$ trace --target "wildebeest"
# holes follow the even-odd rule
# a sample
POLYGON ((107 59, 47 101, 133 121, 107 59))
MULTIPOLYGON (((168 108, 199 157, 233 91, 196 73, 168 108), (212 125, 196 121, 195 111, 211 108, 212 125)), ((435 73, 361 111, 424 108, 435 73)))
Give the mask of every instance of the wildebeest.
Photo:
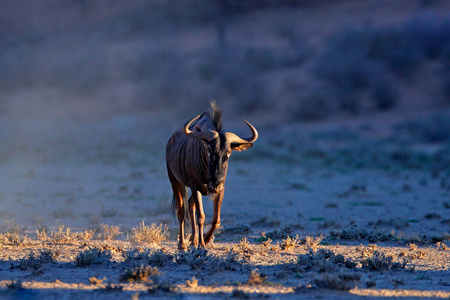
POLYGON ((170 137, 166 147, 166 158, 168 175, 173 189, 173 206, 176 211, 180 225, 180 232, 178 249, 186 249, 184 230, 184 222, 185 214, 189 214, 192 231, 191 242, 196 248, 199 242, 202 248, 211 241, 214 231, 220 226, 220 212, 224 194, 224 187, 228 166, 228 160, 233 150, 241 151, 249 149, 258 138, 258 132, 251 124, 244 120, 252 132, 252 136, 246 139, 242 138, 231 132, 224 132, 222 126, 222 112, 217 106, 213 100, 210 105, 210 110, 188 121, 170 137), (202 195, 210 195, 213 201, 214 212, 211 227, 207 233, 203 236, 203 229, 205 218, 202 201, 202 195), (191 188, 191 195, 188 201, 188 187, 191 188), (198 233, 195 219, 195 212, 197 217, 198 233))

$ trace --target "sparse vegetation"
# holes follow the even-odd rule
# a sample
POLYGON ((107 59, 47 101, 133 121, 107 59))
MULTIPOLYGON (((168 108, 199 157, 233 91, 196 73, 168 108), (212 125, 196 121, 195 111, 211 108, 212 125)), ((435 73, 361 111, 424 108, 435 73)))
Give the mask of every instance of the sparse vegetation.
POLYGON ((320 273, 327 272, 335 272, 342 268, 347 268, 352 269, 356 267, 356 262, 350 259, 345 259, 343 255, 337 255, 330 250, 320 249, 318 251, 314 251, 310 250, 308 254, 299 255, 295 264, 288 267, 297 272, 307 272, 312 271, 320 273))
POLYGON ((257 272, 257 270, 252 270, 250 274, 246 284, 249 285, 262 285, 266 283, 267 278, 268 277, 257 272))
POLYGON ((76 256, 75 261, 75 266, 78 267, 85 267, 97 264, 102 264, 110 261, 112 257, 112 253, 108 250, 104 250, 95 248, 90 248, 90 247, 87 249, 82 251, 76 256))
POLYGON ((306 236, 305 238, 305 242, 308 247, 313 251, 317 251, 318 246, 321 242, 323 239, 323 235, 321 235, 316 237, 306 236))
POLYGON ((108 241, 111 240, 112 240, 121 234, 119 226, 113 226, 115 225, 110 226, 106 224, 101 224, 99 230, 98 235, 99 239, 108 241))
POLYGON ((55 262, 55 258, 59 256, 60 252, 57 250, 53 250, 47 249, 45 250, 41 250, 37 255, 33 252, 29 254, 26 258, 19 260, 19 268, 22 270, 35 270, 40 269, 43 265, 44 264, 49 263, 53 263, 55 262))
POLYGON ((140 266, 125 270, 120 279, 121 281, 134 282, 140 282, 153 283, 157 282, 158 278, 161 274, 159 272, 157 268, 153 268, 149 266, 140 266))
POLYGON ((331 274, 325 273, 314 279, 314 283, 315 283, 317 287, 327 289, 342 291, 347 291, 355 287, 359 281, 361 277, 361 275, 357 273, 345 273, 331 274))
POLYGON ((289 251, 293 249, 297 246, 298 246, 299 242, 300 242, 298 236, 295 238, 287 237, 287 238, 281 241, 281 243, 279 243, 279 247, 283 250, 285 251, 289 251))
POLYGON ((146 226, 143 220, 138 227, 133 228, 128 238, 129 241, 136 244, 152 243, 157 244, 165 240, 169 237, 169 231, 166 225, 161 224, 157 227, 156 224, 151 224, 151 226, 146 226))
POLYGON ((383 253, 379 251, 374 251, 371 257, 365 259, 361 262, 364 269, 380 271, 384 271, 400 269, 404 269, 407 263, 406 259, 402 262, 393 262, 393 258, 391 256, 387 256, 383 253))

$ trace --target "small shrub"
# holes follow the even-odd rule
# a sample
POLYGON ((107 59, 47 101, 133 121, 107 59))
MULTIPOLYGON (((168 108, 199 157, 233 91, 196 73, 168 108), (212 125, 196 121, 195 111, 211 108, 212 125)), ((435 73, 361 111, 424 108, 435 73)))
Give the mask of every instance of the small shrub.
POLYGON ((94 235, 94 230, 85 230, 87 231, 78 232, 74 233, 73 236, 74 240, 82 241, 82 242, 86 243, 92 239, 94 235))
POLYGON ((294 230, 292 226, 290 225, 283 225, 279 227, 271 232, 269 232, 265 235, 268 237, 274 239, 278 238, 279 239, 287 238, 289 235, 289 234, 293 233, 294 230))
POLYGON ((374 251, 371 257, 361 261, 362 265, 364 269, 380 271, 385 271, 397 269, 404 269, 407 263, 406 259, 402 262, 393 262, 393 258, 385 255, 384 253, 378 251, 374 251))
POLYGON ((115 225, 109 226, 106 224, 102 224, 101 223, 100 228, 98 235, 99 239, 108 241, 112 240, 121 234, 119 226, 113 226, 115 225))
POLYGON ((229 251, 226 255, 225 257, 215 257, 215 259, 211 261, 211 269, 215 271, 241 271, 245 268, 244 263, 245 262, 241 259, 239 254, 232 251, 229 251))
POLYGON ((99 279, 96 277, 90 277, 89 280, 90 284, 93 285, 98 285, 103 284, 103 283, 106 279, 107 278, 99 279))
POLYGON ((75 266, 78 267, 86 267, 95 264, 102 264, 111 260, 112 256, 111 252, 108 250, 103 250, 95 248, 89 248, 86 250, 84 250, 78 254, 78 255, 75 259, 75 266))
POLYGON ((250 251, 250 243, 249 243, 247 238, 245 237, 240 240, 239 244, 236 245, 232 247, 232 251, 236 253, 242 253, 250 251))
POLYGON ((120 278, 120 281, 135 282, 141 282, 152 283, 156 282, 158 277, 161 275, 158 270, 157 268, 153 268, 149 266, 144 266, 140 266, 125 270, 125 271, 120 278))
POLYGON ((33 252, 29 254, 26 258, 22 259, 19 260, 19 268, 22 270, 29 270, 33 269, 35 270, 39 269, 44 265, 42 264, 50 263, 54 263, 56 258, 60 255, 61 251, 57 250, 45 249, 46 250, 41 250, 37 255, 33 252))
POLYGON ((393 241, 398 240, 396 236, 392 233, 387 233, 379 231, 374 231, 362 229, 357 229, 354 228, 350 229, 345 229, 338 231, 330 231, 331 236, 337 238, 348 240, 353 240, 366 239, 371 242, 386 241, 393 241))
POLYGON ((186 282, 186 286, 193 288, 197 288, 198 286, 198 281, 194 276, 191 280, 187 280, 186 282))
POLYGON ((314 282, 318 288, 321 288, 342 291, 347 291, 355 287, 357 283, 360 279, 362 275, 355 273, 351 273, 329 274, 326 273, 321 275, 320 277, 314 279, 314 282))
POLYGON ((22 281, 18 280, 11 280, 6 282, 6 288, 9 290, 23 290, 24 288, 22 281))
POLYGON ((214 259, 212 255, 205 249, 201 248, 197 248, 197 249, 194 248, 187 252, 181 252, 177 254, 176 258, 176 262, 179 264, 185 264, 191 267, 191 269, 198 269, 202 267, 202 266, 206 266, 210 261, 214 259))
POLYGON ((148 258, 148 263, 153 266, 161 267, 166 265, 172 262, 174 258, 174 256, 163 252, 162 250, 158 250, 150 255, 148 258))
POLYGON ((305 238, 305 242, 308 247, 314 251, 317 251, 318 246, 321 242, 323 239, 323 235, 320 235, 316 237, 306 236, 305 238))
POLYGON ((409 243, 408 245, 411 251, 413 251, 417 250, 418 246, 417 245, 413 243, 409 243))
POLYGON ((27 236, 22 236, 16 233, 3 233, 5 234, 0 234, 0 244, 2 244, 14 246, 23 246, 30 243, 30 242, 27 236))
POLYGON ((319 249, 317 252, 310 250, 308 254, 303 254, 298 256, 297 261, 291 268, 294 271, 301 272, 305 272, 312 271, 321 273, 324 272, 333 272, 337 271, 341 268, 347 268, 352 269, 356 267, 356 262, 350 259, 345 259, 343 255, 338 255, 334 254, 331 250, 319 249))
POLYGON ((267 276, 262 275, 257 272, 256 270, 252 270, 246 283, 248 285, 261 285, 265 284, 266 280, 267 280, 267 276))
POLYGON ((150 227, 145 225, 143 220, 138 227, 133 228, 128 240, 133 243, 137 244, 150 243, 158 244, 167 239, 169 235, 169 231, 166 225, 161 224, 161 225, 157 227, 156 224, 151 224, 150 227))
POLYGON ((52 230, 50 234, 50 241, 57 244, 67 243, 71 243, 75 240, 75 236, 74 235, 70 233, 70 228, 66 228, 66 230, 64 225, 59 225, 56 231, 52 230))
POLYGON ((361 245, 356 248, 356 251, 360 253, 360 255, 362 258, 371 257, 376 249, 378 249, 377 245, 372 244, 367 247, 361 245))
POLYGON ((450 249, 445 243, 441 242, 437 242, 436 244, 436 248, 439 250, 447 251, 450 250, 450 249))
POLYGON ((222 233, 241 234, 247 234, 249 233, 251 229, 250 225, 246 224, 239 223, 235 226, 226 228, 221 231, 222 233))
POLYGON ((287 237, 286 239, 285 239, 280 242, 282 243, 279 243, 279 247, 283 250, 285 251, 289 251, 295 248, 299 243, 299 241, 298 234, 296 238, 287 237))

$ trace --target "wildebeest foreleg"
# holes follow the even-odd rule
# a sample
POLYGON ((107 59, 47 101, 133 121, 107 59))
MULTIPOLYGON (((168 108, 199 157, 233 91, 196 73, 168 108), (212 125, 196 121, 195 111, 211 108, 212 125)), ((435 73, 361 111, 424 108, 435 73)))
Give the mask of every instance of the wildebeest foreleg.
POLYGON ((192 191, 192 194, 188 201, 189 205, 189 214, 191 226, 191 236, 190 240, 192 245, 196 247, 198 246, 198 241, 197 228, 195 220, 196 202, 197 202, 194 196, 197 193, 194 191, 192 191))
POLYGON ((222 191, 216 194, 213 200, 213 205, 214 213, 212 221, 211 227, 208 232, 205 236, 204 238, 206 245, 210 242, 214 232, 220 225, 220 215, 222 202, 223 200, 224 192, 222 189, 222 191))
POLYGON ((202 200, 202 196, 200 192, 197 192, 197 198, 196 196, 197 203, 196 201, 197 207, 197 220, 199 231, 200 246, 203 247, 205 247, 205 243, 203 234, 203 230, 205 221, 205 216, 203 208, 202 200))

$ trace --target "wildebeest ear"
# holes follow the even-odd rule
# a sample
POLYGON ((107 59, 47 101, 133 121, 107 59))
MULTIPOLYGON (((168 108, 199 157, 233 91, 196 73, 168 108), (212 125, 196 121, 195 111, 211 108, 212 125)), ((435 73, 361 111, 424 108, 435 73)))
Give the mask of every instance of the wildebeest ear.
POLYGON ((243 151, 247 150, 254 145, 252 144, 254 143, 247 143, 243 144, 231 143, 231 150, 243 151))

